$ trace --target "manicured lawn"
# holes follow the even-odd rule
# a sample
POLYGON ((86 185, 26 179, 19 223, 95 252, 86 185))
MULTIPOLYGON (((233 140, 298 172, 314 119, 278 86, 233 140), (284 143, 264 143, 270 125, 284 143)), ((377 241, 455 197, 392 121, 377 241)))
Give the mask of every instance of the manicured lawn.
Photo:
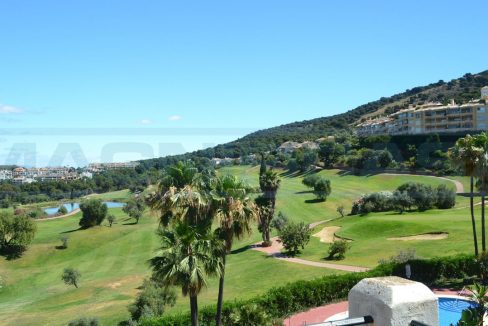
MULTIPOLYGON (((145 216, 138 225, 130 225, 133 220, 128 219, 120 209, 110 209, 119 219, 112 229, 105 225, 87 230, 78 230, 79 214, 67 218, 37 222, 38 232, 35 241, 21 258, 13 261, 0 260, 0 274, 6 283, 6 287, 0 291, 0 324, 31 325, 66 325, 68 321, 81 316, 96 316, 101 320, 103 325, 115 325, 120 321, 128 318, 127 306, 133 301, 144 278, 151 273, 146 261, 154 255, 159 243, 155 231, 159 221, 154 217, 145 216), (62 270, 67 267, 78 268, 82 275, 79 289, 64 285, 60 278, 62 270), (60 235, 69 235, 69 247, 64 251, 55 248, 61 244, 60 235)), ((257 252, 249 250, 238 251, 229 257, 227 269, 226 300, 242 299, 249 298, 281 284, 301 279, 308 279, 337 272, 316 268, 289 264, 268 258, 257 252)), ((212 279, 207 290, 202 291, 200 305, 216 303, 218 280, 212 279)), ((258 241, 260 235, 256 233, 251 237, 234 246, 238 249, 246 249, 248 244, 258 241)), ((187 298, 179 298, 174 311, 188 310, 187 298)))
MULTIPOLYGON (((7 285, 0 291, 0 324, 31 325, 65 325, 68 321, 81 316, 97 316, 104 325, 112 325, 129 317, 127 306, 133 301, 142 282, 151 273, 147 261, 155 255, 158 245, 156 231, 158 224, 157 217, 146 214, 136 226, 120 209, 110 209, 119 219, 111 229, 106 225, 87 230, 78 230, 78 221, 81 214, 55 220, 38 222, 38 232, 34 242, 20 259, 9 261, 0 259, 0 273, 7 285), (64 285, 59 277, 66 266, 79 269, 82 275, 79 289, 64 285), (56 249, 61 235, 69 235, 69 247, 65 250, 56 249)), ((433 211, 400 215, 389 213, 372 215, 365 217, 348 217, 332 221, 328 225, 338 225, 343 227, 338 234, 354 239, 351 250, 346 259, 339 263, 374 266, 380 258, 385 258, 401 249, 415 247, 419 256, 428 257, 470 251, 471 246, 470 225, 466 208, 445 211, 433 211), (430 231, 450 232, 449 239, 424 243, 386 241, 389 236, 411 235, 430 231)), ((409 181, 418 181, 436 186, 442 183, 455 187, 450 181, 423 177, 376 175, 358 177, 335 170, 319 172, 332 181, 332 194, 326 202, 312 202, 315 197, 301 182, 302 176, 294 177, 282 175, 282 185, 278 193, 277 209, 296 221, 312 222, 338 218, 336 207, 342 204, 348 213, 353 201, 364 193, 382 190, 393 190, 402 183, 409 181)), ((282 284, 302 279, 307 279, 338 272, 324 269, 282 262, 248 249, 248 245, 260 241, 260 235, 256 230, 251 236, 234 244, 235 251, 228 259, 226 277, 225 300, 250 298, 282 284)), ((218 170, 222 174, 235 174, 247 180, 250 185, 257 186, 259 167, 231 167, 218 170)), ((307 259, 320 261, 325 255, 328 246, 314 238, 300 256, 307 259)), ((217 279, 211 279, 208 286, 200 296, 200 305, 215 304, 217 295, 217 279)), ((130 195, 126 190, 112 193, 91 196, 107 200, 125 200, 130 195)), ((189 306, 187 299, 180 297, 172 311, 187 311, 189 306)), ((466 198, 461 198, 457 207, 467 206, 468 202, 466 198)))

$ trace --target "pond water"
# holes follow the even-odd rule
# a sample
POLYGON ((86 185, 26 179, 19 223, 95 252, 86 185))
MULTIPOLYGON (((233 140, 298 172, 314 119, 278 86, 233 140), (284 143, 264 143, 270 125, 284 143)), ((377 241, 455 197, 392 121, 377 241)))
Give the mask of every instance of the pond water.
MULTIPOLYGON (((62 205, 66 208, 68 213, 70 213, 74 211, 75 210, 79 209, 80 205, 78 202, 66 203, 62 205)), ((56 215, 61 205, 59 206, 53 207, 49 207, 42 210, 48 215, 56 215)), ((109 208, 120 208, 126 205, 124 203, 108 201, 104 202, 107 206, 109 208)))

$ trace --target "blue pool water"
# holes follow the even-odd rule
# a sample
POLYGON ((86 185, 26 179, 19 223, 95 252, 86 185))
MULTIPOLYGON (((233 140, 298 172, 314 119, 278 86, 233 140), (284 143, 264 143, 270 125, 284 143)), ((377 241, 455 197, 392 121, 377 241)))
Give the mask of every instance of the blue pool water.
POLYGON ((452 324, 455 325, 461 318, 462 311, 474 305, 474 303, 466 300, 451 298, 443 297, 439 297, 439 326, 448 326, 452 324))
MULTIPOLYGON (((79 207, 79 203, 75 202, 71 203, 67 203, 62 205, 67 209, 68 214, 75 210, 80 208, 79 207)), ((120 208, 126 205, 125 204, 125 203, 116 202, 112 202, 108 201, 109 202, 104 202, 107 206, 109 208, 120 208)), ((53 207, 45 208, 44 211, 47 215, 53 215, 57 214, 58 211, 60 206, 56 206, 58 207, 53 207)))

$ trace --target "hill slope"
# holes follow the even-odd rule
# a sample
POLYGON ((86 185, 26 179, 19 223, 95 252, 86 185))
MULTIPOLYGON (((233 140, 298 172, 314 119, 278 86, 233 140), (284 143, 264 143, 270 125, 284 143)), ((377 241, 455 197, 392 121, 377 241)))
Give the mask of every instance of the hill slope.
POLYGON ((475 74, 466 74, 462 77, 446 82, 441 80, 435 83, 406 90, 407 91, 388 97, 383 97, 378 100, 365 104, 341 114, 309 120, 287 124, 255 132, 234 141, 211 148, 182 155, 145 161, 147 165, 158 166, 163 165, 169 160, 171 161, 191 157, 205 157, 209 158, 216 157, 235 157, 275 149, 285 141, 299 141, 314 140, 327 135, 351 131, 354 124, 362 119, 395 112, 408 107, 410 104, 414 105, 434 101, 447 103, 451 98, 460 103, 464 103, 472 99, 479 98, 481 88, 488 85, 488 70, 475 74))

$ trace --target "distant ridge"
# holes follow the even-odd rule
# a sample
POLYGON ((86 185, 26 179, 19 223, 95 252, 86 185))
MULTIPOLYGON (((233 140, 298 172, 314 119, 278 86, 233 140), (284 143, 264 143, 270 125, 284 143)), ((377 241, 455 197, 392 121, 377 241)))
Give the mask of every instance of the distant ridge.
POLYGON ((440 81, 424 86, 415 87, 389 97, 383 97, 375 101, 365 104, 341 114, 286 124, 254 132, 234 141, 214 147, 182 155, 143 161, 150 164, 160 165, 165 161, 182 159, 192 157, 204 157, 208 158, 217 157, 221 158, 228 157, 235 158, 243 155, 254 154, 275 149, 285 141, 295 141, 299 142, 315 140, 328 135, 351 131, 353 126, 360 121, 368 118, 392 113, 408 107, 410 105, 416 105, 428 102, 441 102, 446 103, 452 98, 458 103, 464 103, 480 97, 480 89, 488 84, 488 70, 475 74, 468 73, 461 77, 448 82, 440 81))

